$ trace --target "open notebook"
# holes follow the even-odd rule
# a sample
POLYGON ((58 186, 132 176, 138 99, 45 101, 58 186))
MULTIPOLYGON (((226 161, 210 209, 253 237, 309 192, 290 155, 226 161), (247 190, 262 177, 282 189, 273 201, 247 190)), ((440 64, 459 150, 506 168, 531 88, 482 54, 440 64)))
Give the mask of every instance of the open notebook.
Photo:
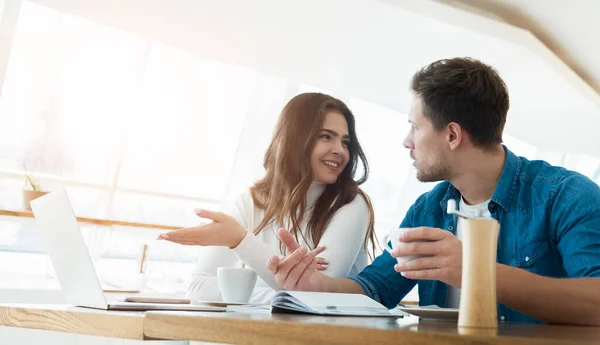
POLYGON ((326 293, 322 292, 278 291, 271 302, 272 313, 285 313, 296 312, 322 315, 343 316, 373 316, 396 317, 402 317, 408 314, 398 310, 389 310, 381 304, 364 295, 358 294, 326 293))

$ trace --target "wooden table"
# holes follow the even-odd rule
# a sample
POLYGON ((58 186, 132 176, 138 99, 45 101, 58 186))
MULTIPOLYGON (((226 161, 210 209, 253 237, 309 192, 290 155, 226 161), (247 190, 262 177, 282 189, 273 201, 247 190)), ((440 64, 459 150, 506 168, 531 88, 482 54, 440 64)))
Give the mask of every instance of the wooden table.
POLYGON ((260 314, 177 312, 156 311, 148 312, 116 312, 66 306, 1 304, 0 309, 0 326, 28 328, 118 338, 145 340, 155 339, 172 340, 186 340, 235 344, 396 344, 433 344, 438 345, 471 344, 517 345, 522 344, 600 344, 600 327, 587 327, 501 323, 496 334, 487 330, 458 330, 455 322, 432 321, 422 320, 412 317, 402 319, 353 317, 327 317, 293 314, 260 314))
POLYGON ((116 312, 60 305, 39 305, 11 304, 0 304, 0 326, 14 327, 35 329, 109 337, 129 339, 145 339, 144 332, 144 312, 116 312))
POLYGON ((167 339, 178 339, 235 344, 406 344, 422 345, 427 344, 443 345, 466 344, 495 344, 499 345, 540 344, 600 344, 600 327, 587 327, 501 323, 496 334, 488 330, 457 330, 456 322, 419 320, 416 316, 401 319, 354 317, 328 317, 291 314, 264 314, 155 312, 146 312, 144 327, 146 336, 167 339))

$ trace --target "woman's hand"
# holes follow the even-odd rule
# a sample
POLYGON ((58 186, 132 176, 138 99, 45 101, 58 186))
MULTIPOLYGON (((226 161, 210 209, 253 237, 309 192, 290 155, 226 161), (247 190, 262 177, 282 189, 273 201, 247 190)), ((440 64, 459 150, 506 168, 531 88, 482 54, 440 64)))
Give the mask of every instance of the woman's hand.
MULTIPOLYGON (((214 212, 203 210, 196 210, 196 214, 202 218, 212 219, 212 223, 202 225, 194 227, 184 228, 160 234, 157 239, 160 240, 165 240, 184 245, 217 246, 226 246, 232 249, 238 246, 247 234, 247 230, 242 227, 233 217, 221 212, 214 212)), ((328 263, 324 258, 315 257, 317 270, 323 271, 327 269, 328 263)), ((325 250, 325 247, 319 247, 315 249, 315 255, 319 254, 325 250)))
POLYGON ((319 261, 317 255, 324 250, 324 247, 318 247, 310 252, 306 247, 302 247, 287 230, 282 228, 278 231, 280 239, 287 249, 288 256, 281 258, 277 256, 272 256, 267 263, 267 267, 276 278, 277 283, 284 289, 288 290, 309 291, 328 291, 327 285, 333 279, 317 271, 322 270, 319 266, 319 261))
POLYGON ((237 247, 247 234, 247 230, 240 225, 233 217, 221 212, 215 212, 203 210, 196 210, 196 214, 202 218, 210 219, 214 222, 194 227, 184 228, 165 233, 160 234, 157 239, 161 240, 165 240, 185 245, 216 246, 225 246, 231 249, 237 247))

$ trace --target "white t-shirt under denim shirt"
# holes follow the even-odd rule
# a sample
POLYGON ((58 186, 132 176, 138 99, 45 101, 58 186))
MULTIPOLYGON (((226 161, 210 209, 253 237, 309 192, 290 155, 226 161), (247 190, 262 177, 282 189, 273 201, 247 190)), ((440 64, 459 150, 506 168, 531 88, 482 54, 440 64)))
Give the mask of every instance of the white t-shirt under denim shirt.
MULTIPOLYGON (((252 233, 264 218, 264 211, 254 205, 250 191, 247 190, 222 211, 235 218, 248 232, 240 244, 234 249, 219 246, 201 247, 198 262, 190 280, 187 296, 191 301, 222 301, 217 279, 217 267, 242 267, 242 263, 257 272, 258 278, 249 303, 270 303, 275 291, 279 289, 274 276, 266 267, 268 259, 273 255, 282 255, 277 234, 279 226, 270 224, 257 235, 252 233)), ((355 199, 338 210, 331 219, 318 245, 327 247, 319 256, 327 260, 329 264, 324 273, 332 277, 344 277, 357 274, 368 264, 368 255, 364 248, 364 243, 369 221, 368 203, 358 194, 355 199)), ((312 208, 325 189, 326 184, 312 183, 307 194, 307 211, 300 225, 302 236, 298 235, 299 243, 310 248, 303 238, 310 239, 305 229, 312 212, 312 208)))
MULTIPOLYGON (((459 204, 459 210, 469 218, 491 218, 491 214, 489 211, 488 206, 490 199, 484 202, 476 205, 467 205, 462 197, 459 204)), ((460 302, 460 289, 448 286, 447 300, 446 307, 449 308, 459 308, 460 302)), ((459 225, 457 223, 456 237, 462 241, 462 233, 459 225)))

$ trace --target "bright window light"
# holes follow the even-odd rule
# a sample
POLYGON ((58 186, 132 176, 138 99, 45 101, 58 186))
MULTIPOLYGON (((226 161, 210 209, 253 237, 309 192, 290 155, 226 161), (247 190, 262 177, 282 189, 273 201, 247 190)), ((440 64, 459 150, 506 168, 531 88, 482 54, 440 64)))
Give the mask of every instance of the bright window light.
MULTIPOLYGON (((192 212, 195 207, 218 210, 227 195, 249 185, 262 174, 262 157, 269 141, 272 126, 284 102, 289 87, 286 82, 239 66, 204 59, 181 50, 85 19, 59 12, 29 1, 24 1, 20 11, 0 103, 0 208, 21 210, 22 173, 26 170, 47 190, 66 188, 77 215, 83 216, 183 226, 197 224, 201 220, 192 212)), ((150 285, 156 289, 185 290, 185 282, 195 263, 197 249, 155 240, 158 231, 131 228, 86 226, 81 224, 82 231, 101 277, 112 286, 135 273, 137 255, 143 243, 149 244, 150 285)), ((48 259, 31 220, 3 217, 2 222, 9 224, 1 234, 0 255, 19 256, 22 263, 20 276, 34 279, 53 278, 53 273, 37 261, 48 259)), ((3 282, 24 281, 8 271, 0 270, 3 282)))

